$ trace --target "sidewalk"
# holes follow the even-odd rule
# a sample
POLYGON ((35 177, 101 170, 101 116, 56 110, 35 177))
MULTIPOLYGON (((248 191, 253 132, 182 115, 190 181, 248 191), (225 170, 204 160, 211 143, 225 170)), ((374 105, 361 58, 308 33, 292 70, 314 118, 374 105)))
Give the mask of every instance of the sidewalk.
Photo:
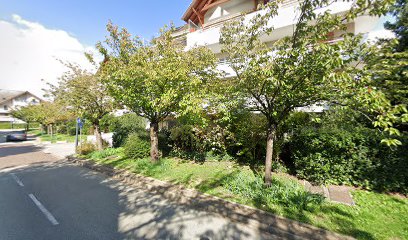
POLYGON ((41 146, 43 148, 43 152, 54 156, 62 159, 66 158, 68 156, 75 154, 75 148, 74 143, 53 143, 55 144, 47 143, 37 143, 37 146, 41 146))

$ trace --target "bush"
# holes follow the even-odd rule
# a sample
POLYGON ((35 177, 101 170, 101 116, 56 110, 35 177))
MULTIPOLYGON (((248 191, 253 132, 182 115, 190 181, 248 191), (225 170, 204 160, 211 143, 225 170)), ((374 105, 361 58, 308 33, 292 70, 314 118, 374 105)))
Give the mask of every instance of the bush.
POLYGON ((233 193, 243 197, 253 202, 260 207, 273 209, 273 205, 281 205, 296 209, 297 211, 308 210, 312 210, 313 207, 320 204, 324 201, 323 197, 319 195, 307 192, 303 187, 293 180, 285 180, 274 177, 271 187, 265 189, 262 175, 256 175, 246 172, 239 172, 229 176, 223 180, 223 186, 233 193))
MULTIPOLYGON (((383 191, 396 191, 406 193, 408 192, 408 174, 406 170, 408 166, 407 158, 408 154, 407 149, 403 147, 396 149, 392 149, 379 143, 384 136, 376 130, 360 126, 347 129, 333 127, 305 128, 294 134, 286 145, 290 154, 290 161, 294 163, 296 175, 300 177, 319 184, 342 184, 358 186, 383 191)), ((406 138, 401 139, 406 147, 408 142, 406 138)))
POLYGON ((106 149, 99 151, 92 152, 90 155, 90 158, 95 159, 104 159, 108 157, 115 156, 115 155, 117 156, 122 154, 123 150, 122 148, 106 148, 106 149))
POLYGON ((238 112, 234 113, 231 121, 226 128, 227 128, 226 139, 226 151, 232 156, 236 157, 242 161, 252 164, 255 164, 264 159, 266 154, 266 120, 264 116, 259 114, 255 114, 248 112, 238 112))
POLYGON ((183 125, 171 129, 170 132, 170 138, 173 149, 173 150, 187 152, 203 152, 205 151, 203 142, 202 144, 202 139, 200 139, 199 134, 199 130, 191 125, 183 125))
POLYGON ((143 118, 136 115, 136 114, 131 113, 112 119, 110 119, 111 123, 111 130, 114 132, 113 137, 113 147, 118 147, 122 146, 125 142, 127 137, 132 133, 136 133, 142 138, 146 138, 148 137, 146 129, 146 120, 143 118))
POLYGON ((92 143, 88 142, 84 142, 78 146, 77 149, 77 153, 81 155, 87 155, 95 151, 96 150, 96 146, 92 143))
POLYGON ((150 143, 144 139, 141 139, 138 134, 134 133, 133 133, 128 136, 124 145, 124 152, 125 156, 132 159, 136 159, 145 158, 149 156, 150 154, 150 143))

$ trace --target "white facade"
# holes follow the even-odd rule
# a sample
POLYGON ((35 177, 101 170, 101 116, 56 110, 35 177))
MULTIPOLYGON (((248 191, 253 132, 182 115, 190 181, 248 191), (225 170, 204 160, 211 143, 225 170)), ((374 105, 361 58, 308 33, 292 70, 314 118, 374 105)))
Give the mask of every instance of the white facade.
MULTIPOLYGON (((245 21, 248 22, 257 14, 266 10, 256 10, 257 4, 260 0, 218 0, 213 1, 209 0, 193 0, 189 8, 182 19, 190 23, 190 31, 185 31, 185 35, 186 50, 200 46, 206 46, 218 56, 219 60, 217 69, 225 73, 227 78, 235 76, 235 72, 230 67, 226 60, 225 56, 222 55, 220 42, 221 30, 225 22, 244 16, 245 21), (191 25, 199 27, 191 29, 191 25), (196 13, 200 13, 200 7, 202 15, 196 13)), ((270 43, 292 34, 300 13, 298 0, 285 0, 279 7, 277 16, 270 20, 268 25, 274 28, 271 34, 262 36, 261 40, 266 43, 270 43)), ((353 22, 348 23, 347 28, 348 32, 356 34, 362 34, 366 36, 376 28, 381 20, 377 17, 367 16, 361 16, 356 18, 353 22)), ((352 6, 353 2, 345 0, 333 3, 327 7, 316 10, 316 14, 329 11, 333 14, 341 14, 349 11, 352 6)), ((327 109, 328 105, 322 104, 298 109, 299 111, 320 112, 327 109)), ((333 41, 339 40, 340 32, 333 32, 333 41)))
POLYGON ((25 91, 16 91, 6 90, 0 89, 0 122, 7 122, 22 123, 22 121, 18 119, 13 118, 10 114, 11 110, 18 109, 22 107, 27 106, 33 104, 37 104, 41 102, 42 100, 29 92, 25 91))
MULTIPOLYGON (((209 9, 204 16, 204 24, 200 26, 200 28, 193 32, 189 32, 186 36, 187 42, 186 48, 188 49, 199 46, 206 46, 211 49, 214 53, 219 54, 221 51, 221 46, 219 42, 222 27, 225 21, 235 18, 244 14, 247 21, 252 18, 261 11, 253 11, 254 5, 254 0, 231 0, 209 9)), ((270 42, 275 41, 289 35, 293 32, 293 28, 299 15, 298 2, 295 0, 286 0, 280 7, 278 11, 278 15, 269 21, 269 25, 274 27, 272 34, 263 36, 262 40, 265 42, 270 42)), ((358 34, 367 34, 373 30, 378 25, 379 17, 363 16, 357 18, 354 22, 350 23, 349 31, 358 34)), ((334 14, 340 14, 350 10, 352 3, 351 1, 346 1, 342 2, 336 2, 325 8, 320 9, 315 12, 320 12, 329 11, 334 14)))

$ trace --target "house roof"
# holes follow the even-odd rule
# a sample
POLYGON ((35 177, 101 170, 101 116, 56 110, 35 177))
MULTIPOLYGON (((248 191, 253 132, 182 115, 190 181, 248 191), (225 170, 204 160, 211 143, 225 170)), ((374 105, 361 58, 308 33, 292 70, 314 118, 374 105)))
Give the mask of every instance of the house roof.
POLYGON ((41 101, 42 101, 42 99, 27 91, 20 91, 12 90, 0 89, 0 104, 8 101, 18 97, 25 94, 29 94, 37 98, 41 101))
POLYGON ((230 1, 231 0, 193 0, 192 2, 184 14, 182 18, 185 22, 193 21, 196 24, 203 24, 204 22, 204 16, 207 11, 211 8, 217 5, 230 1))
MULTIPOLYGON (((182 17, 182 21, 183 20, 188 23, 190 21, 198 25, 199 24, 203 25, 204 23, 204 17, 207 11, 212 8, 218 5, 231 1, 232 0, 193 0, 186 11, 182 17)), ((265 4, 271 0, 252 0, 254 4, 254 6, 255 10, 257 6, 261 3, 265 4)))

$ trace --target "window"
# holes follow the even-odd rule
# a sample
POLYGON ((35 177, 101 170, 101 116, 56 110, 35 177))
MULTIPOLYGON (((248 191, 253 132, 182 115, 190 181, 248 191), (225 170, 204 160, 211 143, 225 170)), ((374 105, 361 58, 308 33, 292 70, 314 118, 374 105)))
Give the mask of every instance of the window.
POLYGON ((6 110, 8 110, 8 106, 6 105, 4 105, 4 110, 8 111, 6 110))

